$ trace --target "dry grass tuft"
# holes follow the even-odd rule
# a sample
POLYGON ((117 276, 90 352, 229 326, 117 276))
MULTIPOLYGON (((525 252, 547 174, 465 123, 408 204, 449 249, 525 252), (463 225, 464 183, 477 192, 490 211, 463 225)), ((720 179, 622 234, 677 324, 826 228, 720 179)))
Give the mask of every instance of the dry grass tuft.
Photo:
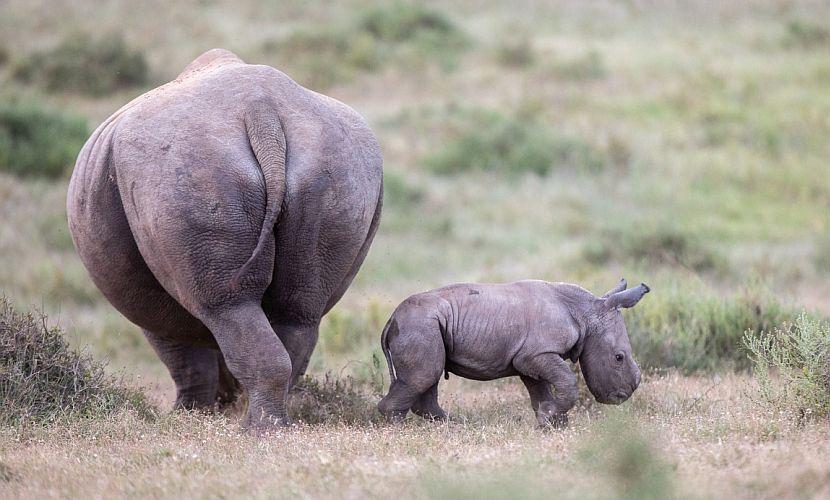
POLYGON ((379 397, 370 385, 350 376, 338 378, 327 372, 321 380, 306 376, 300 379, 291 392, 289 399, 289 416, 300 422, 313 425, 344 423, 352 425, 374 424, 380 421, 380 414, 375 410, 379 397))
POLYGON ((70 348, 59 328, 49 328, 45 316, 31 313, 21 314, 15 311, 9 299, 4 297, 0 301, 0 420, 3 424, 17 426, 35 423, 48 423, 69 418, 99 417, 119 410, 128 409, 148 419, 156 415, 156 410, 139 391, 124 384, 122 380, 107 374, 103 364, 97 362, 88 355, 70 348))

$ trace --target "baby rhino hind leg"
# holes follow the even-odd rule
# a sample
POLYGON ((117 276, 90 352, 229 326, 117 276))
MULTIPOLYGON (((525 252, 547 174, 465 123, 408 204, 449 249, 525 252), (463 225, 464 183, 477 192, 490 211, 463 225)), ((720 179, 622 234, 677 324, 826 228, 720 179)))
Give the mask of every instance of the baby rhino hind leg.
POLYGON ((447 421, 447 415, 438 403, 437 393, 438 385, 437 381, 432 387, 418 397, 411 409, 416 414, 428 420, 441 421, 447 421))
POLYGON ((445 366, 445 352, 441 333, 429 325, 397 321, 398 327, 391 331, 387 343, 393 378, 388 394, 382 399, 378 406, 379 411, 388 419, 394 422, 401 422, 411 408, 414 413, 429 419, 445 419, 446 415, 437 403, 437 386, 445 366))

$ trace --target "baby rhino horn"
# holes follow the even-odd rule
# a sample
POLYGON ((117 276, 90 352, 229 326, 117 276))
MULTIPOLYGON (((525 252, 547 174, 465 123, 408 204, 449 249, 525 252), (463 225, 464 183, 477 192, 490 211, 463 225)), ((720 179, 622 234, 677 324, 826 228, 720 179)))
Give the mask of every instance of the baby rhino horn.
POLYGON ((637 304, 645 294, 651 290, 646 284, 642 283, 634 288, 612 294, 605 298, 605 303, 608 308, 630 308, 637 304))

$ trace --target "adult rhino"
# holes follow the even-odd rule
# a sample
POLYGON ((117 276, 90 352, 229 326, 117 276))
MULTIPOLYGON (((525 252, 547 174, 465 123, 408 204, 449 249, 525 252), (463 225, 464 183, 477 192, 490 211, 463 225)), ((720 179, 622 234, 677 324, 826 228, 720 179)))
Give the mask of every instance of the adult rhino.
POLYGON ((257 429, 286 424, 286 393, 306 368, 318 336, 319 321, 343 295, 364 260, 379 223, 382 199, 382 160, 378 142, 364 120, 347 105, 304 88, 278 70, 262 65, 249 65, 227 50, 214 49, 198 57, 173 81, 134 99, 100 125, 80 152, 69 186, 67 202, 69 225, 76 249, 96 285, 117 310, 140 328, 169 371, 177 387, 176 407, 195 408, 230 402, 241 384, 250 400, 243 424, 257 429))

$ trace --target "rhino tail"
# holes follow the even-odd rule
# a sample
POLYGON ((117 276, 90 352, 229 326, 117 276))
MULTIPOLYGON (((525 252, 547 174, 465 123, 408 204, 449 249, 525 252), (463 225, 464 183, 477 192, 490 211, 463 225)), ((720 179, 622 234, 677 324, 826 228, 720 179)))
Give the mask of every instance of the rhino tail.
POLYGON ((387 322, 383 330, 381 338, 381 347, 387 361, 390 375, 390 383, 397 380, 397 376, 393 361, 392 360, 389 345, 389 334, 397 334, 397 323, 394 318, 394 313, 387 322))
POLYGON ((229 288, 233 291, 237 291, 242 280, 262 252, 273 232, 279 217, 286 190, 286 167, 287 145, 279 114, 274 103, 266 99, 261 99, 250 104, 244 115, 244 123, 251 148, 260 167, 264 180, 266 199, 265 213, 257 244, 249 258, 236 272, 231 279, 229 288))

